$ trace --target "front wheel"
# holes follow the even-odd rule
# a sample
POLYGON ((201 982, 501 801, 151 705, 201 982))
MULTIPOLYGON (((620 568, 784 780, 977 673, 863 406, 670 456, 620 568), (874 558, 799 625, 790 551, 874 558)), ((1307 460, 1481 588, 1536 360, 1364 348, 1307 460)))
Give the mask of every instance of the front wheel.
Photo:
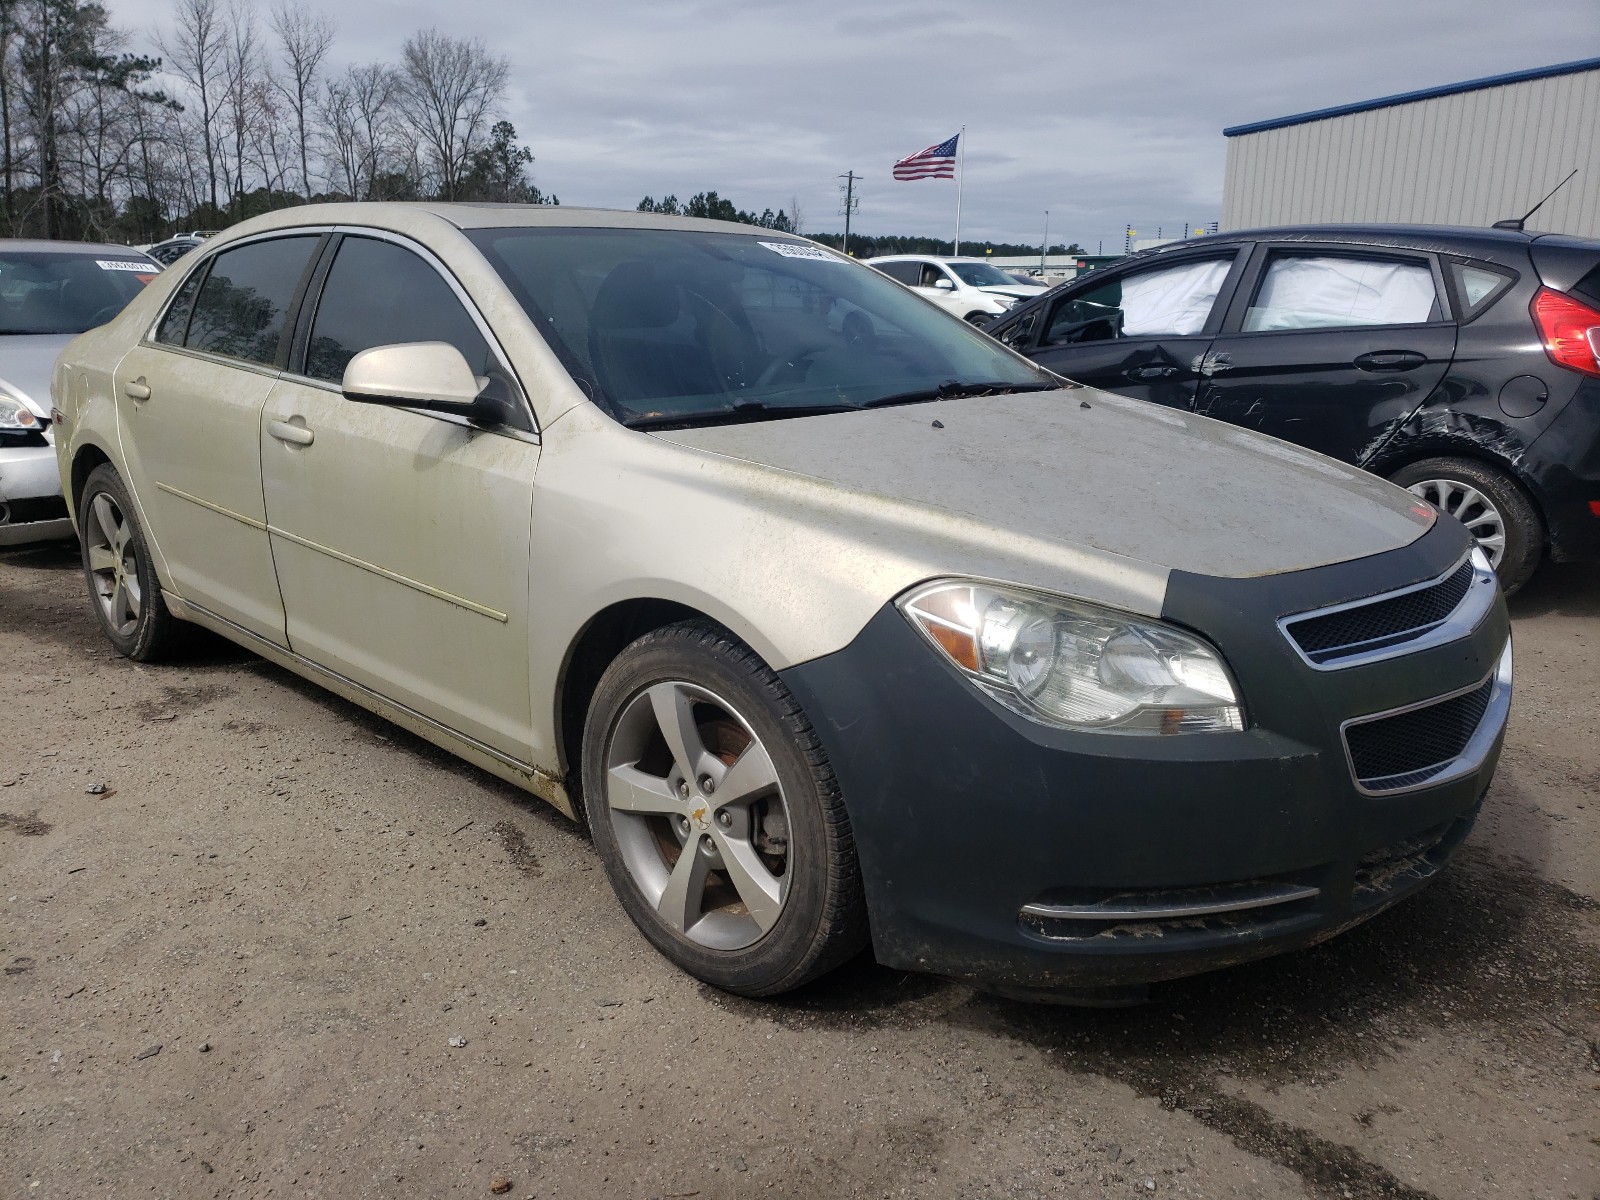
POLYGON ((776 994, 800 986, 854 955, 866 942, 865 906, 850 827, 834 775, 814 731, 791 693, 754 652, 714 625, 689 622, 651 632, 630 645, 606 670, 591 701, 583 743, 583 795, 595 846, 624 909, 649 941, 685 971, 724 990, 754 996, 776 994))
POLYGON ((1488 558, 1507 596, 1527 582, 1543 556, 1544 528, 1536 507, 1524 489, 1504 472, 1474 460, 1454 458, 1430 458, 1406 465, 1389 478, 1435 507, 1438 511, 1461 521, 1488 558))

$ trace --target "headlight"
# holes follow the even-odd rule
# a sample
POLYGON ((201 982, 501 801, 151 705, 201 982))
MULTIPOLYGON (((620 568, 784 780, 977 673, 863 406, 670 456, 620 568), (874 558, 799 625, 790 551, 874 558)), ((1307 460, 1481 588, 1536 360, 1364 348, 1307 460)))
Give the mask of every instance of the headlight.
POLYGON ((1004 309, 1008 310, 1016 305, 1018 302, 1017 298, 1003 295, 993 295, 992 299, 1001 305, 1004 309))
POLYGON ((1238 693, 1218 652, 1197 638, 1168 625, 1073 600, 1046 596, 993 584, 941 580, 903 596, 898 606, 917 629, 983 691, 1020 714, 1057 727, 1127 733, 1160 734, 1243 729, 1238 693))
POLYGON ((21 401, 0 392, 0 430, 17 430, 33 432, 42 429, 42 424, 38 417, 21 401))

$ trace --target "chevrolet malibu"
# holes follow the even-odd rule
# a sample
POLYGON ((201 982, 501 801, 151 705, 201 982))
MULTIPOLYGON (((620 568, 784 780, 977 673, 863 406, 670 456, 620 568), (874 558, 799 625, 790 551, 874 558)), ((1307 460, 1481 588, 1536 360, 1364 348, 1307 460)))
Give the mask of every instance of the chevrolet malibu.
POLYGON ((687 972, 730 991, 762 996, 798 987, 870 945, 886 965, 965 978, 1014 995, 1115 1002, 1156 981, 1305 946, 1375 914, 1436 875, 1470 828, 1497 761, 1512 688, 1508 616, 1491 571, 1462 526, 1391 484, 1260 434, 1063 382, 872 270, 792 236, 730 224, 629 213, 463 205, 325 205, 278 212, 234 227, 159 276, 117 319, 69 344, 54 371, 56 446, 94 612, 113 646, 139 662, 159 658, 194 624, 220 633, 542 797, 587 827, 621 904, 647 940, 687 972))

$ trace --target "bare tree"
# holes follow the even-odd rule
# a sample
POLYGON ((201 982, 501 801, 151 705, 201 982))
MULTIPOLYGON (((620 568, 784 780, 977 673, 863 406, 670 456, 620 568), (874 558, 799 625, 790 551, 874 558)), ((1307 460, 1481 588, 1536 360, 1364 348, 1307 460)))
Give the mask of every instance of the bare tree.
POLYGON ((247 152, 254 149, 255 133, 262 115, 260 101, 264 93, 264 64, 261 57, 259 31, 250 0, 230 0, 224 33, 222 64, 223 97, 222 110, 228 140, 231 144, 230 208, 246 193, 246 172, 252 161, 247 152))
POLYGON ((379 177, 404 170, 409 164, 398 161, 401 141, 395 127, 398 112, 395 100, 402 83, 396 71, 383 63, 351 67, 343 75, 325 82, 319 112, 327 143, 329 174, 335 188, 355 200, 376 198, 379 177))
POLYGON ((507 59, 490 54, 481 39, 458 39, 430 28, 408 38, 402 49, 403 86, 398 98, 444 199, 454 199, 471 155, 482 147, 492 120, 492 113, 502 97, 509 71, 507 59))
POLYGON ((218 149, 219 95, 226 38, 215 0, 175 0, 174 9, 175 28, 171 35, 158 34, 157 42, 172 69, 188 86, 199 105, 192 119, 200 138, 203 162, 208 188, 207 197, 212 208, 218 209, 218 149))
POLYGON ((789 211, 789 217, 790 231, 796 234, 803 234, 803 227, 804 213, 799 198, 796 194, 791 196, 789 211))
POLYGON ((308 200, 313 193, 309 171, 310 151, 309 119, 313 116, 317 76, 334 38, 334 24, 326 15, 313 13, 302 3, 281 2, 273 7, 270 24, 278 39, 284 76, 275 80, 275 86, 289 106, 295 120, 303 194, 308 200))

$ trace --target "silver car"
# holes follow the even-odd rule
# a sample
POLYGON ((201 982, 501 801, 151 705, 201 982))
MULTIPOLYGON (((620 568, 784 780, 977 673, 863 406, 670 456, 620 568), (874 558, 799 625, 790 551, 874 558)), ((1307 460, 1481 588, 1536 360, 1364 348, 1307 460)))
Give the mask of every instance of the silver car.
POLYGON ((0 241, 0 546, 73 536, 73 527, 63 498, 55 458, 49 406, 50 372, 61 349, 76 335, 115 316, 161 270, 149 257, 124 247, 98 244, 4 239, 0 241))
POLYGON ((192 622, 217 632, 535 793, 587 827, 621 902, 649 942, 696 977, 747 995, 777 994, 816 977, 869 944, 885 964, 978 980, 1008 993, 1116 1001, 1155 981, 1310 944, 1381 910, 1432 877, 1470 828, 1496 763, 1510 701, 1509 622, 1492 574, 1462 527, 1384 481, 1243 429, 1066 384, 869 268, 793 236, 717 222, 562 208, 373 204, 293 208, 241 224, 180 261, 112 322, 70 344, 55 370, 59 467, 80 531, 91 603, 111 643, 136 661, 161 657, 192 622))

